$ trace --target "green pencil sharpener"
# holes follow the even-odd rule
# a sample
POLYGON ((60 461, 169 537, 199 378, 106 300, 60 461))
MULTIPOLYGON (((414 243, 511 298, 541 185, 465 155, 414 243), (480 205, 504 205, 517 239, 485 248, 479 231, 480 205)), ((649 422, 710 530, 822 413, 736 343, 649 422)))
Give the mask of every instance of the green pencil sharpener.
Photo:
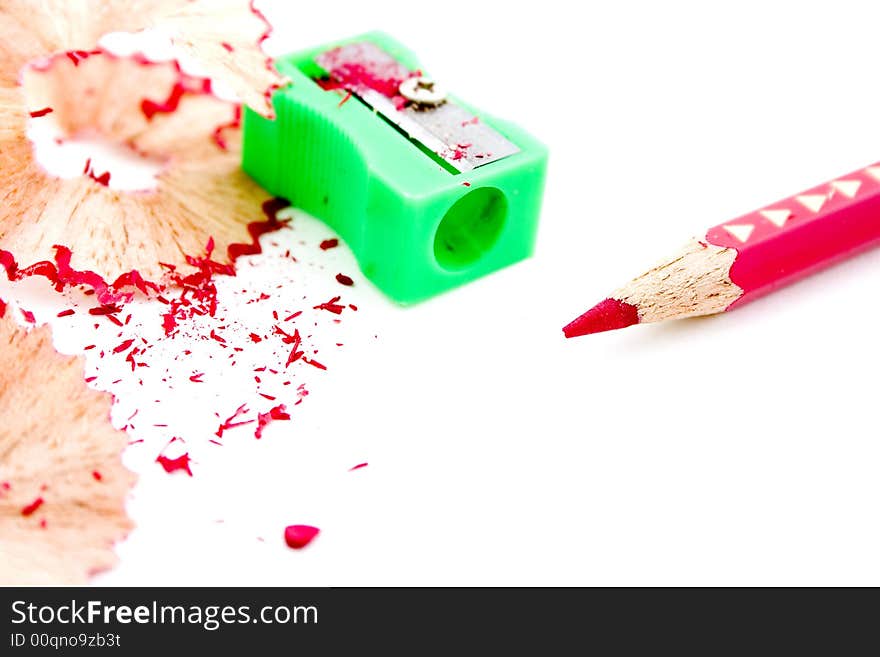
POLYGON ((418 302, 528 257, 533 251, 546 170, 547 148, 515 125, 490 117, 447 94, 442 84, 427 77, 411 52, 385 34, 374 33, 275 59, 275 66, 291 83, 273 93, 274 121, 246 109, 244 119, 243 169, 263 187, 326 222, 350 245, 365 276, 398 303, 418 302))

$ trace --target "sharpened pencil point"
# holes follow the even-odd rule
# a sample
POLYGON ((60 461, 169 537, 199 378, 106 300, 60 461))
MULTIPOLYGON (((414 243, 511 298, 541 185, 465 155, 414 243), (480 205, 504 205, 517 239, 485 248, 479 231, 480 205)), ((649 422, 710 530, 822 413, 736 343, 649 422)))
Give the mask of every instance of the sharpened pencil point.
POLYGON ((632 305, 613 298, 607 298, 574 320, 562 329, 567 338, 625 328, 639 323, 638 309, 632 305))

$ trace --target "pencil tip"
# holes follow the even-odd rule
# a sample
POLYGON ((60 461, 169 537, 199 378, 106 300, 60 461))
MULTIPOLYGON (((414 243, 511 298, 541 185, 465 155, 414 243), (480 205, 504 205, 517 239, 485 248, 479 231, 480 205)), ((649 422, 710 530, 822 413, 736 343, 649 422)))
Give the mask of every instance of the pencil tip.
POLYGON ((625 328, 639 323, 638 309, 631 304, 612 298, 607 298, 571 322, 562 329, 567 338, 625 328))

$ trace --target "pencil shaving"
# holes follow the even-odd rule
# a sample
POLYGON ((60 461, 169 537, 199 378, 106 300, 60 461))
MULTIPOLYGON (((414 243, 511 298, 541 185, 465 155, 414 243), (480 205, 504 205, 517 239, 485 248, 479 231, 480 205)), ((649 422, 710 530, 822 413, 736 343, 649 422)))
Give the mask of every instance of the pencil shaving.
POLYGON ((133 269, 149 280, 162 275, 161 263, 184 265, 186 253, 197 253, 212 236, 219 247, 248 240, 246 224, 258 216, 266 194, 239 169, 240 130, 235 123, 236 105, 211 96, 208 85, 183 75, 173 63, 151 63, 136 59, 123 59, 99 51, 76 63, 64 56, 55 57, 41 69, 27 68, 22 78, 29 112, 37 108, 52 108, 52 113, 31 121, 56 121, 66 137, 95 134, 131 148, 136 153, 164 162, 154 190, 131 192, 117 190, 94 173, 70 179, 59 179, 46 172, 35 159, 33 147, 23 131, 21 113, 10 90, 0 98, 0 115, 15 127, 0 131, 0 168, 5 172, 0 187, 5 202, 0 211, 0 246, 12 252, 23 265, 54 258, 54 245, 62 245, 72 250, 74 269, 94 272, 109 281, 133 269), (217 143, 216 132, 223 125, 223 144, 217 143))
POLYGON ((0 320, 0 415, 5 419, 0 428, 0 584, 72 584, 84 582, 90 575, 112 566, 116 560, 112 545, 123 538, 132 527, 124 507, 125 498, 136 477, 121 464, 120 455, 126 444, 125 433, 114 430, 108 420, 111 404, 111 395, 90 390, 82 382, 83 364, 80 358, 62 356, 55 352, 48 327, 25 332, 6 317, 0 320))
POLYGON ((107 33, 119 31, 134 32, 150 28, 167 35, 179 47, 198 61, 213 78, 220 80, 238 94, 241 101, 268 117, 272 111, 269 94, 284 82, 260 47, 271 30, 262 13, 249 0, 132 0, 125 2, 107 2, 103 0, 47 0, 37 3, 27 0, 4 0, 0 13, 0 86, 11 86, 26 63, 58 53, 87 54, 96 47, 100 38, 107 33))

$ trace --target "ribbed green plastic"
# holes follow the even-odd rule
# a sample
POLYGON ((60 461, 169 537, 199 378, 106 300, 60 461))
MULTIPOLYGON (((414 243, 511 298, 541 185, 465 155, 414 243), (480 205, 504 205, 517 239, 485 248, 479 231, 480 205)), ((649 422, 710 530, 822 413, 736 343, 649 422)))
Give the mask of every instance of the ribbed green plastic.
POLYGON ((412 70, 422 69, 411 52, 385 34, 371 33, 276 59, 277 68, 292 84, 274 93, 275 120, 269 120, 247 109, 244 113, 243 169, 272 194, 280 196, 326 222, 350 245, 364 274, 391 298, 402 303, 418 302, 528 257, 533 249, 541 203, 547 159, 547 148, 514 125, 491 117, 453 98, 520 148, 520 152, 465 173, 454 174, 362 103, 352 99, 340 105, 340 93, 322 89, 313 79, 326 73, 313 60, 319 54, 344 43, 372 41, 412 70))

